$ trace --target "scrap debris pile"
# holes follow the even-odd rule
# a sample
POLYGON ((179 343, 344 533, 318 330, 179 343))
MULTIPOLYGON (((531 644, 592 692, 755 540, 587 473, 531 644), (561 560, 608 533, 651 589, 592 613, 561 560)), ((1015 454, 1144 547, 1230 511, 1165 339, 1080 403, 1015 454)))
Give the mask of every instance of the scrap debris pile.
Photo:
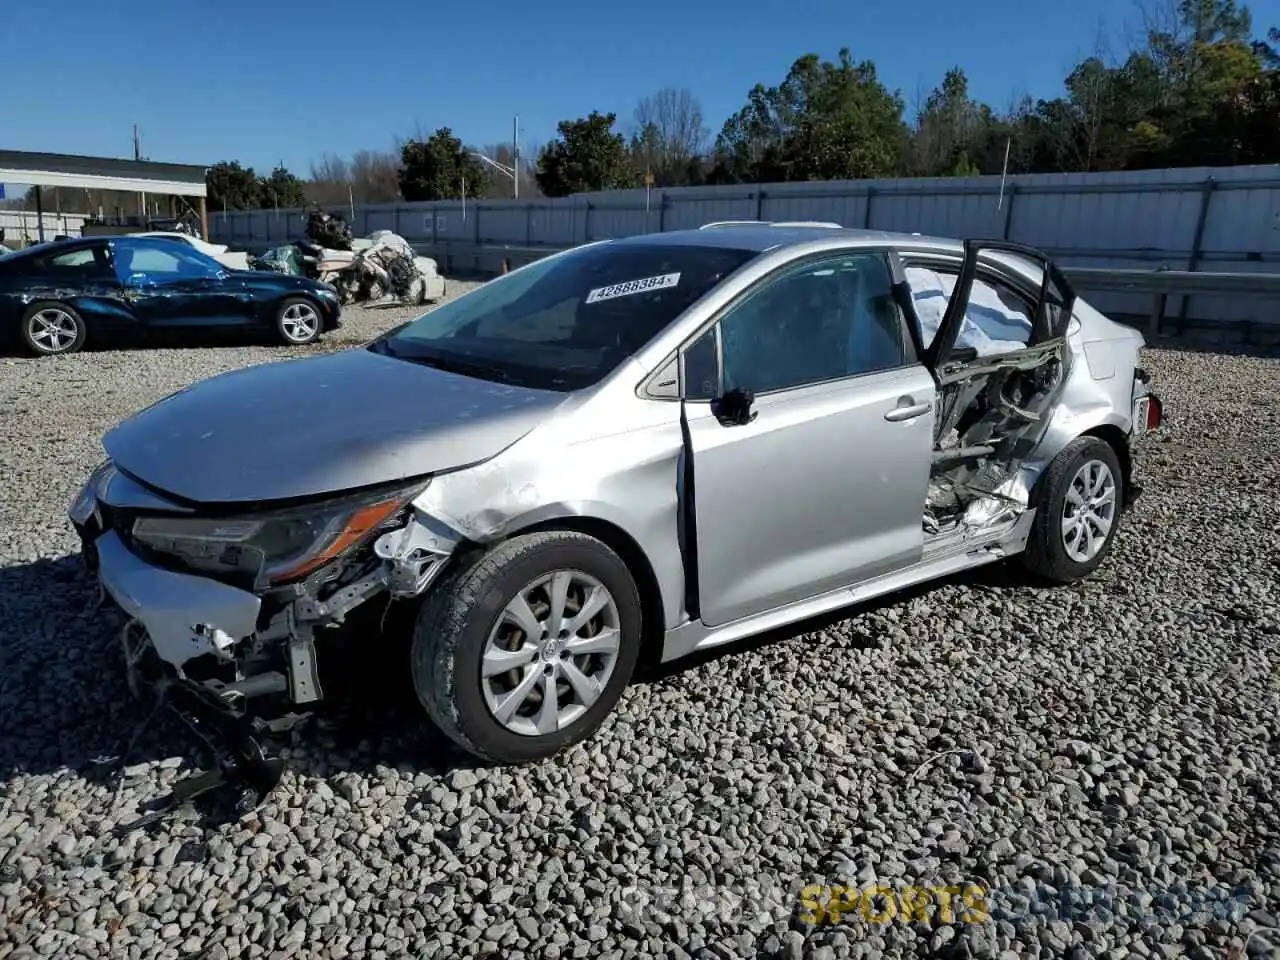
POLYGON ((344 218, 316 209, 307 218, 307 239, 272 248, 255 261, 255 269, 305 275, 329 284, 338 292, 343 303, 378 302, 424 303, 437 301, 445 297, 445 280, 439 275, 435 259, 417 255, 405 238, 388 230, 378 230, 364 238, 353 238, 351 229, 344 218))

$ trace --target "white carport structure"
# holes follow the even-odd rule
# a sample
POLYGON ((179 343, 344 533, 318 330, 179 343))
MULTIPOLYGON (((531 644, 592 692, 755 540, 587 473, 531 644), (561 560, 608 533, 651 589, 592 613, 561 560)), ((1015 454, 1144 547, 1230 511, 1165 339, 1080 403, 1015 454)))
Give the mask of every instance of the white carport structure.
POLYGON ((34 187, 39 226, 40 240, 44 241, 42 187, 54 187, 105 190, 197 198, 203 239, 208 239, 206 170, 204 166, 33 152, 0 150, 0 183, 26 184, 34 187))

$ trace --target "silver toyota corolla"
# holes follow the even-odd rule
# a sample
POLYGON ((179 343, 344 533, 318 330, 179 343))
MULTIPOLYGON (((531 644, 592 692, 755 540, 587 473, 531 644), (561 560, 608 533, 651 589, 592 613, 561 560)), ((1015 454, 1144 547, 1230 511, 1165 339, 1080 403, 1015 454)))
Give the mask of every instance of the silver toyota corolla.
POLYGON ((666 661, 945 575, 1014 556, 1038 578, 1064 583, 1087 575, 1107 556, 1124 509, 1135 494, 1131 439, 1160 424, 1161 406, 1138 363, 1142 337, 1077 299, 1064 275, 1037 250, 1001 242, 966 242, 844 229, 830 224, 725 223, 586 245, 538 261, 495 280, 357 349, 250 368, 204 380, 138 413, 105 436, 106 460, 70 507, 90 565, 130 620, 125 646, 131 672, 149 658, 167 679, 237 708, 263 694, 304 705, 322 697, 317 666, 335 625, 374 600, 410 603, 415 617, 409 665, 419 699, 432 720, 464 749, 497 762, 536 759, 590 735, 613 707, 642 655, 666 661))

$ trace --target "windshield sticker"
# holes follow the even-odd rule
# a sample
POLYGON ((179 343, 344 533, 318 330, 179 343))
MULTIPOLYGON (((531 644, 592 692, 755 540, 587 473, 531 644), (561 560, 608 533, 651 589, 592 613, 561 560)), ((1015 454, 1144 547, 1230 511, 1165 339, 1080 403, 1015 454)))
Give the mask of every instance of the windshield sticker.
POLYGON ((585 302, 589 304, 605 300, 646 292, 674 287, 678 284, 682 273, 676 272, 611 285, 590 290, 585 302))

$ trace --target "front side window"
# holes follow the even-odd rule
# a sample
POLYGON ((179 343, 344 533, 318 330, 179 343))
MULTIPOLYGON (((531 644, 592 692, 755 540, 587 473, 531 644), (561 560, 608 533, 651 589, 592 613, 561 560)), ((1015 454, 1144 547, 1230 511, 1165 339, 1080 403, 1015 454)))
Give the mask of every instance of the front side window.
POLYGON ((184 243, 166 241, 150 243, 117 243, 115 249, 116 268, 122 280, 146 280, 152 282, 167 282, 176 280, 208 278, 219 272, 218 264, 184 243))
POLYGON ((788 269, 728 312, 720 322, 723 379, 722 390, 741 389, 756 393, 787 389, 900 367, 908 360, 900 315, 892 295, 892 277, 884 255, 876 251, 825 258, 788 269))
POLYGON ((485 378, 541 389, 565 391, 584 388, 600 381, 675 320, 685 310, 755 255, 755 251, 657 242, 642 244, 608 244, 587 247, 541 261, 492 281, 458 299, 437 308, 372 345, 370 349, 408 360, 485 378))

